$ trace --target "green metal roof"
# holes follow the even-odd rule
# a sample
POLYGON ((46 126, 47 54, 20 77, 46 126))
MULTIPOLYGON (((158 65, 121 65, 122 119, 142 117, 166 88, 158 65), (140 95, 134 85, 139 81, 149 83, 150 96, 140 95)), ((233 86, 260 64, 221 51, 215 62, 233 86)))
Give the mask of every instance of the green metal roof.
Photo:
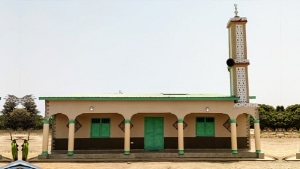
MULTIPOLYGON (((209 94, 165 94, 161 93, 163 94, 104 94, 93 96, 64 96, 44 97, 39 97, 39 100, 99 100, 108 101, 112 100, 135 101, 156 100, 185 100, 238 100, 239 98, 240 97, 223 95, 209 94)), ((253 96, 250 96, 250 99, 254 99, 257 97, 253 96)))

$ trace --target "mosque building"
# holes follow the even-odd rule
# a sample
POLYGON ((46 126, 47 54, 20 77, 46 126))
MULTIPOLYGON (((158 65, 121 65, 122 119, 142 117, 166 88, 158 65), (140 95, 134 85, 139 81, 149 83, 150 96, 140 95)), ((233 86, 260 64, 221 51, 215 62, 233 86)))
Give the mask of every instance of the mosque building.
POLYGON ((39 158, 51 158, 51 154, 60 153, 67 158, 71 158, 77 154, 88 152, 96 154, 100 152, 117 153, 119 158, 134 158, 141 154, 145 154, 154 152, 162 154, 166 152, 172 156, 178 158, 191 156, 191 152, 203 153, 209 151, 215 154, 226 152, 229 157, 247 157, 244 152, 249 152, 253 158, 263 158, 264 154, 261 151, 259 118, 257 109, 258 105, 249 101, 256 96, 249 96, 249 81, 248 72, 249 60, 247 56, 246 31, 247 18, 238 16, 238 12, 235 5, 235 16, 229 19, 227 24, 229 41, 229 58, 225 58, 229 74, 230 95, 169 93, 151 94, 105 94, 94 96, 56 96, 38 97, 45 102, 45 117, 43 129, 43 137, 42 152, 39 158), (250 119, 254 119, 255 152, 250 152, 250 119), (52 138, 50 144, 48 140, 50 130, 52 138))

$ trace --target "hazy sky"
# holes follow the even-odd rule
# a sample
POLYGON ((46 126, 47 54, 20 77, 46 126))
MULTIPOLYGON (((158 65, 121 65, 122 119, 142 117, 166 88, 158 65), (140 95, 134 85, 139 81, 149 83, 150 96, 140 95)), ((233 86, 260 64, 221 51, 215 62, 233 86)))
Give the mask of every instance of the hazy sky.
MULTIPOLYGON (((249 67, 250 95, 258 97, 252 102, 274 106, 300 104, 300 79, 298 73, 300 73, 300 1, 296 0, 125 0, 0 0, 0 55, 1 81, 0 85, 1 109, 6 95, 11 94, 21 97, 28 94, 32 94, 37 98, 41 96, 92 95, 107 93, 135 93, 147 94, 158 93, 207 93, 230 94, 229 79, 226 62, 228 55, 228 34, 226 26, 229 19, 234 16, 234 3, 238 4, 239 16, 247 17, 247 40, 249 67)), ((37 100, 38 109, 44 114, 44 101, 37 100)))

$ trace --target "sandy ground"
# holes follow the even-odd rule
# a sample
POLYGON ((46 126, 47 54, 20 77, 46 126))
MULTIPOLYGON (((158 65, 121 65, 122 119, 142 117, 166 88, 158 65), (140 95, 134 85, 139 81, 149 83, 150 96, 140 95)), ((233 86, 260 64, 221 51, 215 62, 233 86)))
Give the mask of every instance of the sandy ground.
MULTIPOLYGON (((207 169, 218 169, 222 168, 237 169, 258 169, 262 168, 267 169, 293 169, 300 168, 300 161, 286 161, 282 159, 289 157, 294 157, 299 150, 300 146, 300 138, 261 138, 262 150, 265 154, 265 156, 274 157, 278 159, 274 161, 240 161, 218 162, 219 161, 211 162, 143 162, 121 163, 75 163, 77 162, 69 163, 40 163, 36 162, 32 164, 42 167, 44 169, 79 169, 88 168, 95 169, 99 168, 104 169, 207 169)), ((41 133, 32 133, 30 137, 29 158, 34 157, 41 153, 41 146, 42 140, 41 133)), ((11 157, 10 148, 10 140, 9 133, 2 133, 0 136, 0 154, 5 157, 11 157)), ((17 133, 13 133, 13 137, 21 137, 21 135, 17 133)), ((252 150, 254 151, 254 141, 252 138, 251 143, 252 150)), ((0 168, 8 163, 0 163, 0 168)), ((21 145, 23 141, 19 141, 19 145, 21 145)))

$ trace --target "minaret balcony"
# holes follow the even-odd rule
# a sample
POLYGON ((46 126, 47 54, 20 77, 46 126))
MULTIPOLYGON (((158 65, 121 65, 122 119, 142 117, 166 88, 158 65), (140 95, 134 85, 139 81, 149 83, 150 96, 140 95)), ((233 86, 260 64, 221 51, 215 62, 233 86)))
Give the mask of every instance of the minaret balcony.
POLYGON ((249 64, 249 60, 247 59, 234 59, 234 61, 236 64, 240 63, 245 64, 249 64))

